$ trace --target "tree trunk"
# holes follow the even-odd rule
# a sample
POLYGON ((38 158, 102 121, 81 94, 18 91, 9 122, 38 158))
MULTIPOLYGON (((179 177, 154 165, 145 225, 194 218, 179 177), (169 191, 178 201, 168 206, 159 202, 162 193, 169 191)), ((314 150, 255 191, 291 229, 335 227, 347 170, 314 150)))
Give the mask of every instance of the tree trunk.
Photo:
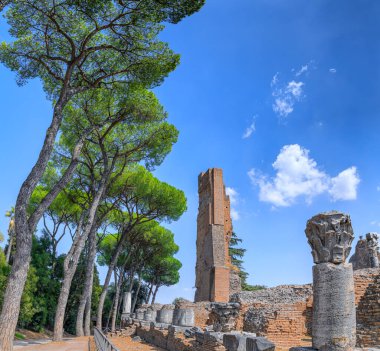
POLYGON ((13 351, 13 341, 19 315, 21 298, 27 277, 31 256, 32 238, 35 228, 29 226, 27 210, 32 193, 43 175, 53 150, 54 144, 62 119, 62 111, 68 100, 66 93, 67 87, 63 87, 62 92, 55 106, 52 121, 47 131, 43 146, 36 163, 21 187, 17 199, 15 209, 15 228, 16 250, 3 299, 2 310, 0 316, 0 350, 5 351, 13 351))
POLYGON ((109 328, 109 324, 111 319, 111 315, 112 313, 115 300, 116 299, 113 299, 112 304, 110 310, 108 314, 106 326, 106 329, 108 332, 109 328))
POLYGON ((117 281, 117 276, 116 269, 114 273, 115 279, 115 293, 113 309, 112 313, 111 328, 111 332, 115 332, 116 326, 117 315, 119 307, 119 302, 120 298, 121 288, 123 281, 123 272, 120 272, 120 276, 118 280, 117 281))
POLYGON ((92 296, 93 284, 91 284, 90 289, 90 293, 87 300, 86 305, 85 312, 84 331, 85 336, 90 336, 91 334, 91 317, 92 307, 91 309, 92 301, 92 296))
POLYGON ((78 262, 88 236, 91 231, 93 226, 96 226, 96 222, 95 218, 97 210, 105 191, 106 185, 109 175, 109 171, 105 171, 102 177, 101 182, 88 212, 87 221, 82 233, 78 232, 76 233, 73 244, 69 252, 64 261, 64 279, 58 301, 55 319, 54 332, 53 341, 61 341, 63 336, 64 316, 72 280, 78 265, 78 262))
POLYGON ((92 293, 92 288, 89 288, 92 286, 93 282, 94 262, 95 264, 97 238, 96 237, 98 226, 94 225, 91 230, 89 237, 89 245, 86 269, 85 279, 83 289, 78 308, 76 323, 76 336, 84 336, 83 324, 84 314, 89 295, 92 293))
POLYGON ((153 296, 151 304, 153 305, 155 303, 156 295, 158 291, 159 287, 157 284, 153 295, 153 296))
POLYGON ((146 304, 148 304, 150 300, 151 294, 152 294, 153 284, 150 284, 150 286, 148 296, 146 300, 146 304))
POLYGON ((10 258, 11 253, 13 244, 13 235, 14 234, 10 233, 9 240, 9 242, 6 255, 6 263, 9 264, 10 258))
POLYGON ((126 239, 126 235, 123 235, 123 236, 120 240, 113 254, 107 273, 105 280, 99 300, 98 308, 97 313, 97 321, 96 325, 99 330, 102 330, 102 321, 104 304, 112 274, 113 271, 115 267, 120 254, 122 252, 124 244, 126 239))
POLYGON ((138 286, 136 291, 135 294, 132 305, 131 312, 131 313, 135 313, 134 312, 136 305, 138 297, 139 292, 141 287, 141 283, 142 277, 141 279, 141 274, 139 274, 138 286))

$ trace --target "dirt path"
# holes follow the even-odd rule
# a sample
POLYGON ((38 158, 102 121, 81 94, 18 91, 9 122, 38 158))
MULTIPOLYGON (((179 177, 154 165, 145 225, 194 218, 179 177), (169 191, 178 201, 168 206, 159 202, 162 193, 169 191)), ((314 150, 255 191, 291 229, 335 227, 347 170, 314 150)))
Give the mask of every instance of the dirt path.
POLYGON ((24 346, 15 346, 13 350, 26 351, 88 351, 88 343, 89 337, 81 337, 79 338, 73 338, 65 340, 61 342, 50 342, 46 344, 40 344, 24 346))
POLYGON ((148 344, 144 342, 135 342, 129 337, 113 337, 109 339, 114 345, 116 347, 121 351, 165 351, 164 349, 154 346, 148 344))

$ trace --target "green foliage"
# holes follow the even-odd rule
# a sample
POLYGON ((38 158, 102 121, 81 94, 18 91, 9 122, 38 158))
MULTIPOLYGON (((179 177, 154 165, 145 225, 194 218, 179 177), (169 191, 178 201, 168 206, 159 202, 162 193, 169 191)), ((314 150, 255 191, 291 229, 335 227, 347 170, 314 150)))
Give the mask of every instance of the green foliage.
MULTIPOLYGON (((27 279, 21 301, 20 315, 19 320, 19 325, 24 326, 31 322, 34 314, 36 313, 37 309, 34 303, 35 295, 36 297, 37 285, 39 278, 36 273, 36 269, 32 266, 29 270, 27 279)), ((3 299, 3 295, 5 290, 7 278, 10 272, 10 266, 6 263, 4 254, 0 250, 0 306, 2 305, 3 299)))
POLYGON ((12 70, 18 72, 18 83, 22 84, 31 78, 40 77, 43 82, 45 91, 57 100, 63 86, 70 86, 72 92, 78 92, 97 86, 101 83, 111 83, 116 80, 126 82, 137 81, 149 88, 156 86, 175 68, 180 58, 172 52, 165 43, 158 40, 158 35, 164 27, 159 23, 167 21, 177 23, 184 17, 198 11, 205 0, 189 0, 98 1, 63 0, 58 2, 50 0, 42 1, 22 0, 12 2, 6 14, 11 34, 16 40, 12 43, 2 43, 0 50, 0 60, 12 70))
POLYGON ((37 285, 39 278, 36 273, 36 269, 32 266, 31 266, 28 272, 28 274, 21 301, 21 307, 19 317, 19 325, 22 327, 28 326, 27 325, 32 322, 33 317, 38 310, 37 305, 36 307, 35 301, 37 289, 37 285))
POLYGON ((40 238, 34 237, 33 240, 31 264, 34 268, 39 279, 37 284, 38 294, 36 294, 34 301, 37 310, 28 326, 34 330, 39 331, 45 328, 48 329, 52 329, 54 322, 54 318, 57 300, 59 295, 60 286, 60 282, 62 278, 62 274, 63 256, 57 257, 54 256, 51 240, 45 232, 40 238))

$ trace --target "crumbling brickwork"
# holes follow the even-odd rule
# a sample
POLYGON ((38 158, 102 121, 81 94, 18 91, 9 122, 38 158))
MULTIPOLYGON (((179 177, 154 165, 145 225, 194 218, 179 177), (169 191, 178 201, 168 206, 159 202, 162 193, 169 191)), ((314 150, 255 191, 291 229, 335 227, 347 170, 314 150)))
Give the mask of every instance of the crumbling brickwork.
POLYGON ((198 181, 199 203, 197 223, 197 244, 196 285, 195 301, 228 302, 231 291, 231 287, 240 290, 235 281, 231 285, 230 280, 236 278, 235 274, 231 274, 232 267, 228 249, 232 230, 232 223, 230 213, 230 202, 229 198, 226 194, 223 179, 223 174, 221 169, 213 168, 199 175, 198 181))

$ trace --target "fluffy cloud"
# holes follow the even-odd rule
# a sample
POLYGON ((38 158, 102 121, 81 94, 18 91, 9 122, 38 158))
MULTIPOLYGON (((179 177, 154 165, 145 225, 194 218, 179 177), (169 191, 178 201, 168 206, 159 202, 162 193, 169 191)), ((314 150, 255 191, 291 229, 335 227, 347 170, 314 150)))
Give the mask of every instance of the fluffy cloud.
POLYGON ((330 73, 334 74, 338 71, 334 68, 330 68, 329 71, 330 73))
POLYGON ((255 118, 250 125, 250 126, 247 127, 242 137, 244 139, 249 138, 256 130, 255 118))
POLYGON ((240 219, 240 215, 236 208, 234 207, 238 204, 238 200, 239 194, 235 189, 230 187, 226 187, 226 194, 229 196, 231 205, 231 216, 232 220, 238 220, 240 219))
POLYGON ((360 181, 357 171, 356 167, 351 167, 341 172, 335 177, 331 179, 331 188, 329 189, 329 193, 334 201, 339 200, 353 200, 357 198, 357 187, 360 181))
POLYGON ((309 151, 297 144, 292 145, 287 145, 282 148, 276 160, 272 165, 276 172, 275 177, 269 178, 252 168, 248 173, 253 184, 259 187, 259 197, 260 201, 271 203, 275 206, 289 206, 295 203, 296 199, 301 197, 305 198, 307 203, 311 203, 314 197, 323 193, 328 193, 332 201, 343 200, 352 200, 357 198, 357 187, 360 181, 356 167, 352 167, 345 170, 340 173, 335 177, 331 177, 319 169, 317 164, 309 155, 309 151))

